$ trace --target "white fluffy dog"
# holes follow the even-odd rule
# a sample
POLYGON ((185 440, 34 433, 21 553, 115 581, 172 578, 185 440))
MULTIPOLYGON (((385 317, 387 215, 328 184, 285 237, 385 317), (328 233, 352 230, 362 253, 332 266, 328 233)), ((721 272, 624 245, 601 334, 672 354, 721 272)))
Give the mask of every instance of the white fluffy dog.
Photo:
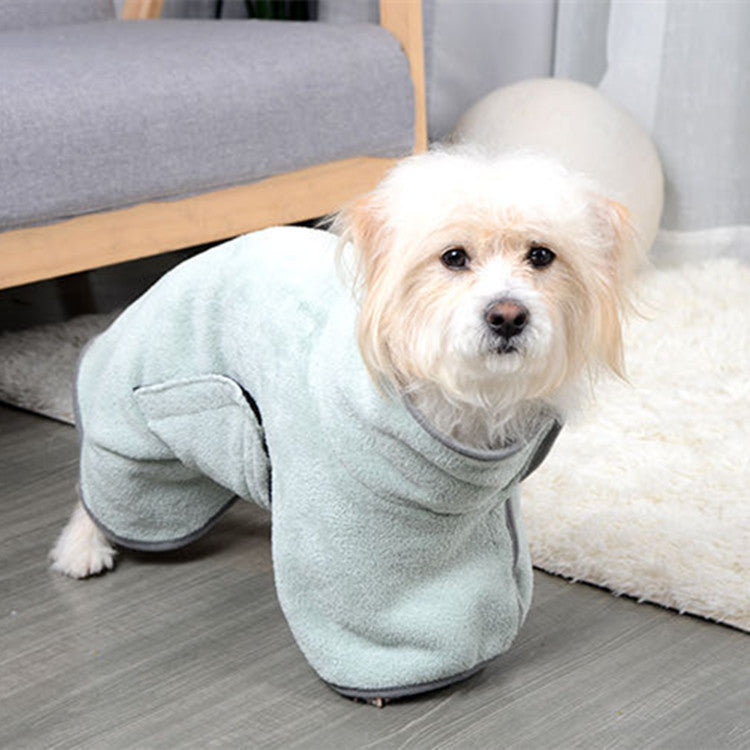
MULTIPOLYGON (((570 171, 549 157, 519 151, 491 158, 461 147, 414 156, 403 160, 374 191, 359 200, 337 218, 336 225, 343 237, 342 258, 352 260, 359 283, 359 345, 364 362, 380 387, 405 392, 430 426, 459 443, 477 450, 495 449, 527 433, 540 416, 552 409, 564 418, 588 376, 603 366, 620 373, 622 364, 620 321, 626 283, 639 254, 626 209, 604 196, 587 177, 570 171)), ((85 577, 112 567, 115 550, 79 504, 52 551, 53 568, 75 578, 85 577)))
POLYGON ((133 305, 91 345, 81 361, 77 389, 82 444, 81 501, 51 553, 55 570, 83 578, 113 567, 113 542, 138 549, 171 549, 198 538, 237 497, 254 500, 273 513, 274 573, 280 605, 302 651, 319 675, 342 694, 376 701, 431 690, 465 678, 509 647, 530 606, 533 575, 520 515, 519 485, 543 459, 592 377, 605 368, 622 375, 621 316, 627 302, 628 282, 659 223, 661 172, 652 145, 631 120, 588 87, 557 81, 528 83, 502 91, 463 120, 462 137, 475 145, 436 150, 402 160, 375 189, 342 211, 334 222, 337 236, 308 229, 277 228, 238 238, 180 265, 133 305), (353 274, 354 296, 336 273, 338 262, 353 274))
MULTIPOLYGON (((653 145, 632 119, 593 89, 570 81, 538 80, 500 89, 475 106, 460 122, 456 138, 475 144, 410 157, 402 161, 374 191, 355 202, 337 217, 334 228, 342 235, 341 258, 353 270, 357 287, 359 344, 362 360, 386 399, 394 391, 406 395, 432 429, 469 449, 495 450, 528 434, 550 409, 564 420, 592 377, 603 367, 622 374, 621 315, 627 304, 627 282, 657 230, 662 202, 662 174, 653 145)), ((113 567, 114 548, 79 504, 51 553, 53 568, 73 577, 85 577, 113 567)))

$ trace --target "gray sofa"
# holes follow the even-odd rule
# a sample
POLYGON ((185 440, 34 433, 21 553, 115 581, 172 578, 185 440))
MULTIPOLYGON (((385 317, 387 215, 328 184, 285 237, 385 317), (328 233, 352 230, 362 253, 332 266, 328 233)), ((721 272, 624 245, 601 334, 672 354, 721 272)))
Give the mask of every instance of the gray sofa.
MULTIPOLYGON (((398 157, 424 145, 421 21, 419 2, 381 2, 381 11, 401 41, 381 25, 270 21, 116 20, 112 0, 0 0, 0 288, 231 236, 254 228, 319 216, 371 186, 398 157)), ((153 0, 129 0, 124 11, 132 17, 155 14, 153 0)))

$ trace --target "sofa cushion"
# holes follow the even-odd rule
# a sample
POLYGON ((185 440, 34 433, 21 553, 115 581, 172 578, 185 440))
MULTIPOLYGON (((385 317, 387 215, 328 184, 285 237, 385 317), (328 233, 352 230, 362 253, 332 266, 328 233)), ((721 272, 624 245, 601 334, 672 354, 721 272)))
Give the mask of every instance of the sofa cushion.
POLYGON ((81 23, 89 21, 98 21, 115 18, 115 12, 113 0, 0 0, 0 31, 73 23, 81 23))
POLYGON ((142 22, 100 22, 2 33, 0 43, 0 210, 0 228, 7 229, 157 199, 178 197, 257 180, 266 176, 355 155, 394 156, 409 152, 413 144, 413 95, 407 61, 394 37, 377 25, 335 25, 295 22, 162 20, 142 22))

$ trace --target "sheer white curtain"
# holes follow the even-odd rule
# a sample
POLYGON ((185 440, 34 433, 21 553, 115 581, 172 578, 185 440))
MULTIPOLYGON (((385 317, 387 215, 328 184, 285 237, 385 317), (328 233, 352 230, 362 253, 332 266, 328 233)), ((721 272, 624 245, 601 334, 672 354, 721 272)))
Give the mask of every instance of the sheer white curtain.
POLYGON ((665 262, 730 254, 750 259, 750 3, 745 0, 560 0, 558 7, 554 75, 587 81, 630 111, 653 138, 663 161, 666 180, 665 210, 653 257, 665 262))

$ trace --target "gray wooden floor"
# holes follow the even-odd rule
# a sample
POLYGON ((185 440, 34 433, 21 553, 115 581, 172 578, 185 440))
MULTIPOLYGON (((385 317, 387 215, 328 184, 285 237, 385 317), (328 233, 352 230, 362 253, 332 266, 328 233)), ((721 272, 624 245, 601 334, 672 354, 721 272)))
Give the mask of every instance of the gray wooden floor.
POLYGON ((738 631, 610 595, 591 587, 537 573, 533 610, 513 649, 479 675, 462 684, 428 696, 389 705, 383 710, 342 699, 318 680, 297 649, 276 602, 270 560, 268 518, 250 505, 237 506, 208 536, 181 552, 158 555, 123 553, 116 572, 83 582, 64 579, 47 570, 46 553, 73 504, 76 475, 76 438, 72 428, 0 406, 0 748, 147 748, 262 747, 327 748, 647 748, 750 748, 750 639, 738 631))

